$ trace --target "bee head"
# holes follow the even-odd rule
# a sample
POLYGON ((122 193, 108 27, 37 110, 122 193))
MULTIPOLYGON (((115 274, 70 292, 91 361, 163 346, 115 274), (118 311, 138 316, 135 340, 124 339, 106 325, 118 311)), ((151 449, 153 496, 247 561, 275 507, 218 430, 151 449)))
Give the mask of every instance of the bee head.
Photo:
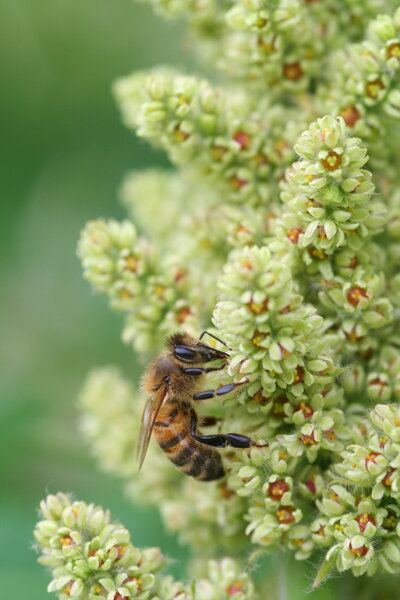
POLYGON ((184 333, 176 333, 168 340, 168 344, 175 358, 182 362, 194 364, 208 362, 215 360, 227 359, 229 355, 225 352, 216 349, 184 333))

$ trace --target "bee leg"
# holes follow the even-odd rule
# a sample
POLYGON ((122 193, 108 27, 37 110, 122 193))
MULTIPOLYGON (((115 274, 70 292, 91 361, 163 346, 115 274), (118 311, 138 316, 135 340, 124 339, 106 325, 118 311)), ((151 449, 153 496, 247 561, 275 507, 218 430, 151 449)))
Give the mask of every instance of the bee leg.
MULTIPOLYGON (((214 425, 218 422, 222 421, 222 418, 214 416, 202 416, 204 417, 200 417, 201 426, 203 427, 212 426, 214 425)), ((192 408, 191 419, 191 434, 193 435, 197 434, 197 429, 198 417, 195 411, 192 408)))
POLYGON ((204 400, 230 393, 232 391, 237 387, 248 383, 248 380, 237 383, 231 383, 221 386, 216 390, 208 390, 198 393, 193 396, 193 400, 204 400))
POLYGON ((205 335, 207 335, 213 338, 221 343, 230 350, 230 349, 224 341, 217 337, 213 334, 212 334, 207 331, 203 331, 199 338, 200 341, 205 335))
POLYGON ((192 437, 198 441, 207 445, 221 448, 229 446, 236 448, 263 447, 268 444, 258 444, 252 440, 248 437, 240 434, 234 433, 227 433, 229 434, 201 435, 192 434, 192 437))
POLYGON ((221 370, 225 368, 225 364, 222 364, 222 365, 218 367, 204 368, 198 367, 200 368, 184 368, 182 369, 182 373, 193 376, 198 376, 212 372, 221 370))
POLYGON ((204 416, 200 418, 201 423, 201 427, 207 427, 215 425, 219 422, 223 420, 222 419, 221 417, 209 416, 204 416))

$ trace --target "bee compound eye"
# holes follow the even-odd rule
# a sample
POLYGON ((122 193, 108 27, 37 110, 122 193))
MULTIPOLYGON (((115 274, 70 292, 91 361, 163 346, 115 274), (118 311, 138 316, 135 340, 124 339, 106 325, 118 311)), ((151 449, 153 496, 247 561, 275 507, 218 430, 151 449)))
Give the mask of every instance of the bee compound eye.
POLYGON ((199 360, 198 353, 193 349, 188 346, 174 346, 173 353, 176 358, 185 362, 195 362, 199 360))

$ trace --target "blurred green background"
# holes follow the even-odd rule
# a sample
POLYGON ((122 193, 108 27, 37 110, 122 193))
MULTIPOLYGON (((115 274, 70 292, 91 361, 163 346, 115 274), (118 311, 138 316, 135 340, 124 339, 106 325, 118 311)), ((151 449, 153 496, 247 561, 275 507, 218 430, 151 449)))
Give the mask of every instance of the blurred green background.
POLYGON ((1 447, 0 514, 0 597, 39 599, 49 597, 45 589, 50 578, 38 564, 31 548, 38 503, 45 494, 61 490, 73 492, 76 497, 108 506, 130 529, 137 545, 161 545, 169 555, 179 558, 183 554, 172 537, 164 533, 156 510, 134 509, 123 497, 121 484, 98 472, 77 427, 76 394, 89 368, 114 362, 137 381, 139 371, 131 351, 120 343, 121 318, 111 313, 104 299, 93 295, 83 278, 75 250, 80 230, 89 218, 124 216, 116 198, 120 182, 126 170, 167 163, 163 155, 154 153, 123 127, 109 90, 114 79, 135 69, 148 68, 161 60, 182 65, 179 28, 157 20, 149 7, 125 0, 0 0, 0 28, 1 234, 1 366, 0 443, 1 447))
MULTIPOLYGON (((82 277, 75 250, 80 229, 89 218, 124 216, 117 199, 117 189, 126 170, 166 164, 166 158, 135 138, 122 126, 109 89, 114 78, 135 69, 147 68, 161 61, 183 67, 191 62, 182 50, 181 27, 156 20, 149 6, 123 0, 0 0, 0 45, 1 205, 2 307, 0 314, 2 338, 0 362, 1 366, 0 440, 2 461, 0 491, 0 597, 36 600, 50 597, 45 592, 49 577, 37 563, 32 547, 32 535, 38 503, 45 494, 63 490, 85 500, 104 505, 131 530, 135 545, 158 545, 177 561, 172 570, 181 576, 184 553, 174 538, 163 530, 157 511, 134 507, 124 499, 120 482, 98 472, 77 427, 76 394, 89 368, 113 362, 138 381, 140 371, 130 350, 120 343, 120 318, 109 310, 103 298, 93 295, 82 277)), ((303 598, 317 566, 303 563, 290 572, 290 599, 303 598)), ((337 597, 330 585, 312 595, 315 600, 337 597)))

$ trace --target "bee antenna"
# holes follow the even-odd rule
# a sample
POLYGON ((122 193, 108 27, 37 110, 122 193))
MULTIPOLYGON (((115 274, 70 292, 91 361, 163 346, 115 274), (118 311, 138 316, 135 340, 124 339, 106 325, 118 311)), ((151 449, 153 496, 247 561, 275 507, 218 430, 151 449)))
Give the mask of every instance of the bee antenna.
POLYGON ((207 335, 213 338, 218 341, 231 351, 231 347, 230 349, 225 342, 213 334, 207 331, 203 331, 199 339, 200 340, 206 335, 207 335))

